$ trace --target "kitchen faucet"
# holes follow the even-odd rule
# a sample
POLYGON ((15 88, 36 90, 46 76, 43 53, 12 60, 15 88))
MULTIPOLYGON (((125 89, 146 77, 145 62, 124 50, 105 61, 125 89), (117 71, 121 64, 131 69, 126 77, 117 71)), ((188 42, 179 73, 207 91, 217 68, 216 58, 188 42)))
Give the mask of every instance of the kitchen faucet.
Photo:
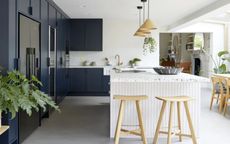
POLYGON ((121 63, 120 55, 116 54, 118 55, 115 55, 115 59, 117 59, 117 66, 121 66, 123 63, 122 61, 121 63))

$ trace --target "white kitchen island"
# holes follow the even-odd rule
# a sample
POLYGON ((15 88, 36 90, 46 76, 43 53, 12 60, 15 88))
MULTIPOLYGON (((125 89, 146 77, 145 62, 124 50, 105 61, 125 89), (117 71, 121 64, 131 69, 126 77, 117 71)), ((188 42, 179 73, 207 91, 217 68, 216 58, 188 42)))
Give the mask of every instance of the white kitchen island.
MULTIPOLYGON (((119 73, 111 72, 111 88, 110 95, 111 93, 110 116, 110 137, 113 138, 116 127, 118 113, 119 107, 119 101, 113 99, 113 95, 147 95, 149 98, 141 103, 144 125, 146 133, 147 138, 152 138, 154 135, 160 111, 162 102, 154 98, 157 96, 177 96, 184 95, 193 97, 196 100, 189 102, 189 106, 192 119, 195 130, 197 136, 199 136, 200 112, 200 100, 202 85, 210 83, 209 79, 205 78, 182 73, 178 75, 159 75, 152 71, 148 72, 135 73, 129 72, 119 73)), ((126 129, 137 129, 138 121, 135 104, 131 103, 127 103, 125 107, 125 111, 123 121, 123 127, 126 129)), ((185 112, 182 106, 181 111, 182 131, 185 133, 189 133, 189 131, 185 112)), ((167 130, 168 119, 169 109, 167 105, 162 125, 163 130, 167 130)), ((177 121, 176 112, 175 110, 173 122, 177 127, 177 121)), ((136 137, 134 136, 126 136, 129 137, 136 137)), ((175 127, 174 130, 178 129, 175 127)))

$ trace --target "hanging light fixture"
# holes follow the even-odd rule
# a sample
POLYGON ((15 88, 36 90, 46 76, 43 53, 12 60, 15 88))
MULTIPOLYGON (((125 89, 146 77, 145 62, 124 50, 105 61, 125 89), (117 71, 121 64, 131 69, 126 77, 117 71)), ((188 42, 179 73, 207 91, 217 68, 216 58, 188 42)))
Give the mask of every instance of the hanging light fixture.
MULTIPOLYGON (((149 32, 145 30, 140 30, 140 28, 135 32, 134 36, 136 36, 145 37, 149 32)), ((142 6, 137 6, 137 8, 139 11, 139 26, 141 26, 141 14, 142 6)))
MULTIPOLYGON (((157 29, 155 24, 154 23, 150 18, 150 0, 148 0, 148 17, 145 21, 140 28, 142 30, 152 30, 157 29)), ((145 0, 140 0, 144 3, 147 1, 145 0)))

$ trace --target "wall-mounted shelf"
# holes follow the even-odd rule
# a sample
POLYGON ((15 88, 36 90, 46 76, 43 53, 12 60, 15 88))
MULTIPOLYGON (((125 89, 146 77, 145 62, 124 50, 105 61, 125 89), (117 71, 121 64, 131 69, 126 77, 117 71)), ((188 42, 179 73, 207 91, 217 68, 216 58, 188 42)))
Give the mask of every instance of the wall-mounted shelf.
POLYGON ((1 135, 9 129, 9 126, 1 126, 0 129, 0 135, 1 135))

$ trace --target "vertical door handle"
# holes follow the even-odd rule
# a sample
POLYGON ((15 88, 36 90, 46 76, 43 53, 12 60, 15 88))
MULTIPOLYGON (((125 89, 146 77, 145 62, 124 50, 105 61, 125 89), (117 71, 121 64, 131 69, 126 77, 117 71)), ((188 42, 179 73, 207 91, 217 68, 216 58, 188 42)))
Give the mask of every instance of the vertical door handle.
POLYGON ((50 57, 48 57, 47 60, 47 67, 50 67, 51 65, 50 57))

